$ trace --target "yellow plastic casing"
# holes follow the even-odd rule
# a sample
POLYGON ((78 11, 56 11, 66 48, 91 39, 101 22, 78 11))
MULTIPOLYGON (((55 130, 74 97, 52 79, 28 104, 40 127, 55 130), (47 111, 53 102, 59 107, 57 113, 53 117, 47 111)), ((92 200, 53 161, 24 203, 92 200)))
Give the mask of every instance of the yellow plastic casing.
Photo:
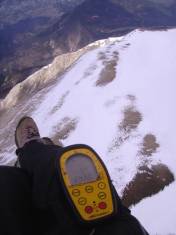
POLYGON ((76 149, 70 150, 64 153, 63 154, 60 159, 61 173, 65 187, 73 204, 73 206, 77 211, 82 220, 91 222, 92 221, 97 220, 101 218, 111 216, 114 211, 113 199, 109 181, 106 171, 103 166, 101 162, 97 157, 94 152, 89 149, 83 148, 76 149), (72 156, 77 154, 81 154, 85 155, 90 158, 94 163, 96 169, 99 176, 97 180, 92 182, 84 183, 75 185, 71 185, 66 169, 66 161, 72 156))

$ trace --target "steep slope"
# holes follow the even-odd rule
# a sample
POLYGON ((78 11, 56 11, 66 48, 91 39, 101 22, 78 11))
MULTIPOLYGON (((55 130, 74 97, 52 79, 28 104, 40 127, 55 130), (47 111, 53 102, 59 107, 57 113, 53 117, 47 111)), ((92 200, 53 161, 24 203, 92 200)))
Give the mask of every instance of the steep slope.
POLYGON ((100 155, 108 167, 115 186, 124 203, 129 206, 139 203, 133 210, 143 222, 151 234, 172 234, 176 232, 176 227, 173 219, 176 215, 176 204, 174 196, 176 192, 175 181, 176 170, 175 157, 176 153, 174 136, 176 132, 175 120, 176 114, 174 109, 176 96, 175 91, 175 85, 176 63, 175 58, 176 48, 175 44, 176 30, 162 31, 143 31, 137 30, 124 37, 111 39, 94 44, 81 52, 70 63, 71 67, 61 75, 57 77, 57 66, 60 59, 55 59, 54 63, 44 68, 30 77, 22 83, 13 88, 7 97, 0 104, 0 150, 1 164, 12 164, 15 160, 14 132, 17 121, 24 115, 31 115, 38 123, 42 136, 50 136, 55 142, 60 141, 65 145, 77 143, 85 143, 91 145, 100 155), (163 200, 166 196, 173 210, 165 210, 166 220, 160 215, 161 211, 156 209, 160 207, 164 209, 163 200), (150 205, 155 214, 155 223, 152 222, 154 219, 151 215, 150 205), (141 202, 144 197, 148 198, 141 202))
MULTIPOLYGON (((48 29, 59 22, 61 18, 64 14, 73 10, 73 8, 80 4, 83 0, 74 0, 70 1, 64 0, 41 0, 37 1, 31 0, 32 1, 20 0, 5 0, 0 2, 0 71, 0 97, 7 93, 14 85, 48 63, 56 56, 54 52, 54 43, 51 36, 47 34, 48 29)), ((64 51, 60 51, 57 55, 62 53, 64 51)))
POLYGON ((78 0, 67 1, 55 0, 23 1, 13 0, 15 1, 6 0, 0 2, 0 67, 0 98, 4 97, 13 86, 24 79, 35 71, 51 62, 54 57, 61 54, 76 50, 96 40, 116 36, 122 35, 135 29, 141 27, 167 27, 176 25, 176 1, 169 1, 170 4, 164 4, 156 1, 142 0, 78 0))

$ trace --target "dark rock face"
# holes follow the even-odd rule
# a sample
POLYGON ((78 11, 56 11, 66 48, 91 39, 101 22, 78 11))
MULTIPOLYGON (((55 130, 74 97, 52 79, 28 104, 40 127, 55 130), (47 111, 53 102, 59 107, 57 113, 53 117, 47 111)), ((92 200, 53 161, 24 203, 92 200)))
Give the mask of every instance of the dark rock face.
POLYGON ((48 29, 58 22, 65 12, 72 10, 75 3, 77 4, 81 2, 81 0, 64 1, 60 0, 39 0, 37 1, 33 0, 29 1, 23 0, 5 0, 0 2, 0 97, 6 94, 12 86, 25 79, 29 75, 43 66, 49 63, 53 59, 54 55, 52 55, 53 45, 50 35, 46 35, 48 29))
POLYGON ((139 27, 168 26, 176 26, 176 0, 170 0, 167 5, 161 0, 100 0, 74 0, 70 1, 60 0, 40 0, 36 1, 2 0, 0 2, 0 97, 2 97, 17 83, 23 80, 28 76, 43 66, 51 62, 54 57, 60 54, 67 52, 74 51, 93 41, 112 36, 119 36, 139 27))

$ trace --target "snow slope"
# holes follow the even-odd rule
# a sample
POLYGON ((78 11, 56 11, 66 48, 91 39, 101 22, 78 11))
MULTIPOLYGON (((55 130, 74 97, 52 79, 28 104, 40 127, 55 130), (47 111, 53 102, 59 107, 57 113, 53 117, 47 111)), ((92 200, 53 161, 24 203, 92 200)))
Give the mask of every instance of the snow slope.
MULTIPOLYGON (((20 105, 21 100, 10 110, 6 107, 5 112, 12 116, 8 129, 12 127, 8 138, 12 138, 15 125, 18 119, 25 114, 31 115, 37 121, 42 136, 49 136, 56 141, 62 141, 64 145, 83 143, 91 145, 101 156, 108 168, 118 193, 122 196, 126 186, 134 177, 141 167, 146 164, 149 168, 160 163, 166 165, 175 176, 176 172, 176 152, 174 135, 176 131, 175 121, 176 117, 175 103, 176 97, 175 88, 176 80, 176 30, 162 31, 143 31, 137 30, 122 38, 113 39, 107 45, 102 43, 99 47, 86 53, 65 73, 51 84, 37 93, 31 95, 31 99, 20 105), (145 142, 148 137, 153 143, 146 147, 145 142)), ((176 224, 174 220, 176 216, 176 203, 175 199, 176 189, 175 181, 162 191, 155 195, 142 201, 132 208, 132 212, 139 218, 151 234, 163 235, 170 234, 176 234, 176 224)), ((13 159, 14 143, 10 143, 5 150, 1 150, 0 155, 2 159, 2 164, 7 164, 13 159)), ((5 119, 0 118, 2 123, 0 130, 1 136, 3 135, 5 119)), ((1 148, 6 143, 1 139, 1 148)))

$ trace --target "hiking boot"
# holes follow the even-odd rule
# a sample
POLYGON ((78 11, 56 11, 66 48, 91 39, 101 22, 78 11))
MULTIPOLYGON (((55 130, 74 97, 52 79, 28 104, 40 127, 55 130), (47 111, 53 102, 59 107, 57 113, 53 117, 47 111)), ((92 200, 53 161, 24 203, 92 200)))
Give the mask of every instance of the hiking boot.
POLYGON ((26 143, 32 140, 39 140, 40 138, 40 136, 38 128, 34 120, 30 117, 23 117, 19 122, 16 128, 15 135, 15 141, 16 145, 18 148, 22 148, 24 145, 26 143))

